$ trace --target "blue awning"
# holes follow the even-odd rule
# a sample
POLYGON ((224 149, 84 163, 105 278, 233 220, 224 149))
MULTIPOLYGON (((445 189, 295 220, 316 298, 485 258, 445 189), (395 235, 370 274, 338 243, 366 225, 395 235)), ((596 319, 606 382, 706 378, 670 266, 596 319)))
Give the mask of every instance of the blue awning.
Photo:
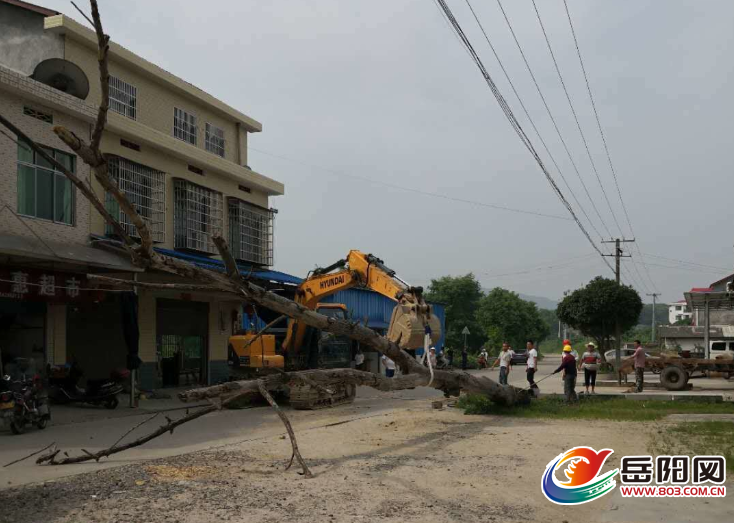
MULTIPOLYGON (((263 269, 246 264, 238 263, 238 268, 243 276, 271 282, 281 284, 297 286, 302 282, 302 279, 286 273, 278 271, 263 269)), ((188 261, 199 267, 225 273, 225 267, 223 261, 196 254, 161 248, 154 248, 155 251, 163 255, 188 261)))

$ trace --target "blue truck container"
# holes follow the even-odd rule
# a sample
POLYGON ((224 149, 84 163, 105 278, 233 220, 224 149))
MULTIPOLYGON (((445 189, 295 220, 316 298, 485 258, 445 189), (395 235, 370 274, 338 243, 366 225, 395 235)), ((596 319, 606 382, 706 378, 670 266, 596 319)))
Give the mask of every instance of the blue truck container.
MULTIPOLYGON (((370 328, 384 335, 387 331, 392 313, 397 302, 371 290, 355 288, 337 292, 321 301, 325 303, 342 303, 347 307, 351 320, 360 322, 370 328)), ((433 309, 441 324, 442 337, 435 346, 439 353, 443 350, 445 335, 445 309, 443 304, 432 303, 433 309)), ((418 353, 422 353, 421 349, 418 353)))

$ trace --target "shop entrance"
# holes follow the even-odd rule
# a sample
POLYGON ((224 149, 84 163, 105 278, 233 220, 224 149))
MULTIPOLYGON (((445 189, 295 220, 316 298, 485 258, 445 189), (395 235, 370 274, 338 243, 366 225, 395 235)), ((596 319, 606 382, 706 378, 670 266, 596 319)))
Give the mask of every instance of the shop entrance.
POLYGON ((159 298, 157 302, 157 348, 160 365, 160 377, 163 387, 172 387, 207 383, 208 340, 208 326, 209 304, 204 302, 184 301, 159 298))
POLYGON ((0 357, 3 373, 9 372, 17 358, 26 359, 39 373, 45 368, 46 360, 45 326, 46 310, 46 303, 26 302, 2 298, 0 302, 0 357))

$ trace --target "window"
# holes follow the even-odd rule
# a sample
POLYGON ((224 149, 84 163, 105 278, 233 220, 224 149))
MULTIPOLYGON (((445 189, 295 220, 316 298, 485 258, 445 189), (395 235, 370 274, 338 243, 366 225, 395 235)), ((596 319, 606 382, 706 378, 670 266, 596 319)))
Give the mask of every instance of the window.
POLYGON ((680 306, 676 306, 676 311, 680 311, 682 310, 682 306, 678 305, 680 306))
POLYGON ((111 110, 136 121, 137 95, 137 88, 110 74, 109 79, 109 101, 111 110))
POLYGON ((37 119, 46 123, 53 124, 53 115, 50 113, 44 112, 25 106, 24 106, 23 110, 23 114, 37 119))
MULTIPOLYGON (((116 181, 120 190, 125 193, 140 215, 148 224, 154 241, 162 243, 165 239, 165 173, 120 157, 109 157, 109 175, 116 181)), ((118 219, 125 230, 133 237, 139 236, 135 227, 130 221, 126 214, 121 211, 117 202, 108 192, 105 197, 105 205, 109 212, 118 219)), ((107 234, 113 234, 112 228, 107 226, 107 234)))
MULTIPOLYGON (((19 142, 18 151, 18 212, 24 215, 70 225, 74 225, 74 188, 70 181, 65 176, 46 161, 25 144, 19 142)), ((75 173, 76 157, 70 154, 44 147, 46 152, 70 171, 75 173)))
POLYGON ((259 265, 272 266, 273 260, 274 211, 251 204, 235 198, 228 198, 229 224, 229 239, 230 247, 235 258, 244 261, 259 265))
POLYGON ((196 145, 197 141, 197 131, 196 116, 192 115, 181 109, 174 108, 174 137, 175 137, 191 144, 196 145))
POLYGON ((711 345, 711 350, 714 351, 722 351, 726 350, 726 342, 712 342, 711 345))
POLYGON ((212 254, 217 252, 216 248, 212 241, 213 234, 222 232, 223 218, 223 198, 221 193, 206 188, 181 179, 174 179, 174 206, 175 210, 174 221, 175 248, 189 249, 212 254))
POLYGON ((205 132, 205 144, 206 150, 223 157, 225 156, 225 146, 224 133, 223 129, 217 127, 209 123, 206 123, 205 132))

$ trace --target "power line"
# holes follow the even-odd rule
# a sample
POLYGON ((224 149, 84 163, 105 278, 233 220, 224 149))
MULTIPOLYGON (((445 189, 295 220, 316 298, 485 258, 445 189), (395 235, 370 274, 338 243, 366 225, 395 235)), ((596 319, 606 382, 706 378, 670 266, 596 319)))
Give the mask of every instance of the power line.
MULTIPOLYGON (((445 15, 462 41, 485 80, 513 129, 536 161, 556 195, 567 209, 582 232, 594 249, 603 257, 603 254, 586 229, 567 200, 544 164, 537 151, 515 116, 505 99, 499 91, 494 81, 488 72, 465 33, 444 0, 435 0, 441 7, 445 15)), ((602 258, 609 268, 611 271, 611 266, 606 259, 602 258)))
POLYGON ((551 153, 544 139, 540 133, 537 127, 518 92, 488 35, 483 25, 479 19, 470 1, 471 0, 465 0, 467 5, 485 38, 486 41, 495 57, 523 111, 534 130, 548 156, 556 168, 571 196, 597 235, 602 236, 588 215, 585 209, 579 201, 554 157, 551 153))
POLYGON ((610 211, 610 212, 620 234, 624 234, 622 230, 612 207, 605 189, 589 148, 587 140, 581 126, 575 109, 568 91, 550 42, 549 38, 544 25, 535 0, 532 0, 536 15, 553 62, 561 84, 566 97, 585 148, 591 165, 610 211))
POLYGON ((503 14, 505 20, 528 71, 532 79, 545 108, 550 118, 562 144, 572 165, 593 208, 607 233, 609 237, 613 236, 610 230, 607 226, 598 209, 585 183, 564 139, 539 85, 515 32, 500 0, 496 0, 503 14))
POLYGON ((487 272, 479 273, 484 276, 494 278, 527 274, 540 271, 553 270, 564 268, 566 268, 587 262, 588 258, 597 254, 592 253, 590 254, 573 259, 564 263, 560 263, 553 265, 543 265, 520 271, 496 274, 488 273, 487 272))
POLYGON ((732 271, 732 268, 726 268, 693 262, 677 259, 670 258, 662 256, 645 253, 639 253, 644 257, 660 259, 670 261, 676 262, 687 265, 697 266, 701 267, 714 269, 722 271, 732 271))
POLYGON ((301 161, 252 147, 248 147, 248 150, 255 151, 270 156, 314 169, 323 171, 339 177, 346 177, 356 179, 370 183, 417 194, 463 203, 500 210, 568 221, 572 220, 564 216, 544 213, 522 209, 513 208, 472 200, 453 197, 442 194, 403 186, 381 181, 366 177, 337 171, 330 169, 309 164, 301 161))
MULTIPOLYGON (((604 148, 613 177, 615 185, 630 232, 633 237, 637 237, 635 233, 622 195, 614 165, 612 161, 605 134, 602 127, 586 70, 570 12, 568 5, 567 0, 563 0, 566 13, 582 71, 600 135, 601 136, 604 148)), ((657 289, 644 260, 641 256, 641 262, 649 280, 657 293, 657 289)), ((639 245, 635 244, 638 253, 642 255, 639 245)))

